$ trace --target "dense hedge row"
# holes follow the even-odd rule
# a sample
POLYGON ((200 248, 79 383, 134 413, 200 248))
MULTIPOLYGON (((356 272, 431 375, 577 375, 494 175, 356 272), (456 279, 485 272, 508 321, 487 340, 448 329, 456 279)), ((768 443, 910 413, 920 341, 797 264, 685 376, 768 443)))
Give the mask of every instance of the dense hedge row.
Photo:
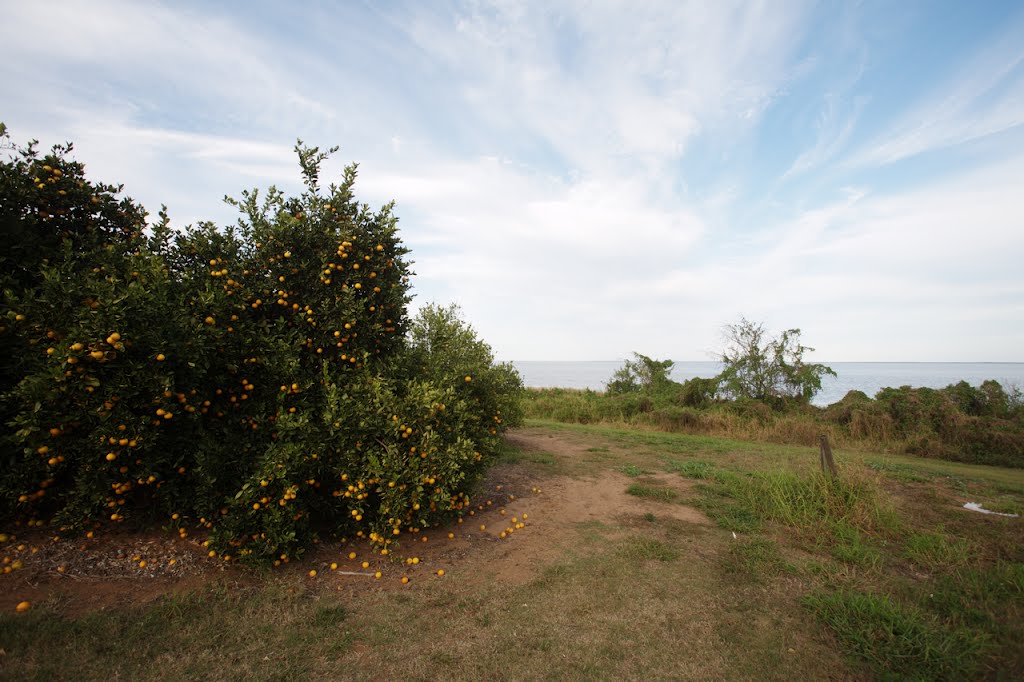
POLYGON ((121 188, 91 183, 66 146, 41 156, 31 144, 0 165, 0 237, 6 246, 0 259, 0 351, 5 359, 0 375, 0 416, 8 426, 0 442, 0 520, 76 527, 129 520, 169 520, 183 529, 198 524, 210 529, 211 548, 226 558, 273 560, 299 552, 318 531, 367 536, 384 547, 411 529, 435 524, 465 507, 472 482, 494 454, 502 430, 519 419, 520 378, 509 365, 495 365, 490 349, 450 309, 427 307, 416 320, 408 318, 409 266, 390 205, 374 212, 354 199, 355 166, 347 168, 340 183, 321 188, 318 179, 325 152, 297 146, 306 191, 291 199, 276 190, 242 193, 239 224, 222 230, 208 223, 175 231, 166 218, 147 228, 143 208, 118 196, 121 188))

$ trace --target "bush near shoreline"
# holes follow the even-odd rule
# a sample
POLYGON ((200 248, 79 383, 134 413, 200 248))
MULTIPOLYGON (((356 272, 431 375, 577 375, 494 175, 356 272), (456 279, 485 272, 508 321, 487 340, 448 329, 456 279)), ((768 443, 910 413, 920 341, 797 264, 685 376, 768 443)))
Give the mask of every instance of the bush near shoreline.
POLYGON ((1024 468, 1024 398, 1017 389, 1008 391, 996 381, 986 381, 978 388, 963 382, 940 389, 902 387, 881 389, 873 399, 860 391, 850 391, 842 400, 826 407, 817 407, 800 400, 776 402, 772 405, 749 399, 724 400, 717 397, 710 379, 692 379, 684 383, 666 382, 651 388, 622 393, 552 388, 527 390, 523 402, 525 417, 583 424, 618 424, 644 426, 670 432, 720 436, 785 444, 815 445, 824 433, 836 447, 879 451, 972 463, 1024 468))

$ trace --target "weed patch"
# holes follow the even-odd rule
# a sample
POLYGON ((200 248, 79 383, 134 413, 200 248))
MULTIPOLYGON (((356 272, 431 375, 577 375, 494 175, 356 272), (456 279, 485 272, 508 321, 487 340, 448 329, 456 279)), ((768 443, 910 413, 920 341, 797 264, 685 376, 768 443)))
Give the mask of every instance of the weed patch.
POLYGON ((720 527, 726 530, 739 533, 747 533, 759 530, 762 526, 762 521, 751 509, 719 497, 706 497, 698 502, 696 506, 707 514, 720 527))
POLYGON ((676 502, 679 496, 678 492, 670 488, 634 483, 627 488, 626 492, 631 495, 663 502, 676 502))
POLYGON ((803 603, 834 631, 845 649, 866 661, 879 675, 904 679, 966 679, 972 676, 979 660, 990 644, 988 635, 963 627, 947 625, 914 608, 903 606, 886 596, 853 591, 844 591, 833 594, 813 595, 804 598, 803 603))
POLYGON ((620 468, 619 470, 626 475, 633 478, 643 475, 647 475, 652 473, 635 465, 627 465, 620 468))
POLYGON ((905 547, 906 557, 921 567, 931 570, 953 569, 964 565, 970 560, 970 548, 967 542, 960 538, 952 538, 938 532, 936 533, 921 533, 912 535, 906 540, 905 547))
POLYGON ((715 469, 714 465, 709 463, 697 460, 691 460, 682 462, 672 461, 668 461, 667 471, 677 473, 688 478, 701 480, 711 478, 715 469))
POLYGON ((993 566, 960 571, 939 577, 935 583, 923 588, 920 601, 938 616, 967 626, 989 630, 1016 631, 1021 638, 1019 621, 1024 612, 1024 564, 1001 562, 993 566))
POLYGON ((345 621, 348 616, 347 610, 342 606, 320 606, 315 610, 313 618, 313 624, 318 627, 329 627, 336 626, 345 621))
POLYGON ((755 580, 778 575, 786 571, 794 570, 792 566, 783 560, 777 544, 773 540, 764 537, 742 538, 731 545, 728 553, 723 560, 723 567, 726 573, 743 575, 755 580))
POLYGON ((827 535, 823 544, 830 545, 829 551, 833 557, 842 562, 866 568, 876 568, 881 562, 881 553, 866 541, 863 535, 858 529, 845 524, 834 524, 829 535, 827 535))

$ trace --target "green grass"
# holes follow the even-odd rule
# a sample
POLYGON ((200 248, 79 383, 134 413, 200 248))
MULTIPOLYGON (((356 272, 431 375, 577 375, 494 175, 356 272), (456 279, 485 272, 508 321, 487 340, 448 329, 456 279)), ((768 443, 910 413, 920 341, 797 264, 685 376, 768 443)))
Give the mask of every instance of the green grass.
POLYGON ((556 455, 550 452, 536 451, 524 451, 509 449, 502 452, 498 461, 504 464, 520 464, 524 463, 533 464, 537 464, 549 467, 556 465, 558 461, 556 455))
POLYGON ((730 545, 729 550, 723 561, 724 570, 731 574, 738 574, 754 580, 761 580, 779 575, 784 572, 792 572, 796 569, 788 562, 783 559, 777 543, 767 537, 754 537, 752 538, 741 538, 735 541, 730 545))
POLYGON ((346 608, 333 605, 317 605, 301 592, 291 595, 273 585, 254 590, 217 585, 201 592, 161 599, 151 606, 97 612, 76 618, 67 618, 42 606, 20 616, 0 614, 0 638, 7 653, 5 665, 15 658, 28 679, 150 679, 165 678, 190 679, 227 677, 229 671, 240 678, 263 680, 276 679, 298 679, 314 669, 315 660, 346 654, 353 640, 344 628, 346 608), (281 655, 286 651, 303 655, 281 655))
POLYGON ((701 480, 712 477, 715 467, 710 463, 698 460, 680 461, 667 461, 667 470, 670 472, 678 473, 684 477, 701 480))
POLYGON ((865 568, 876 568, 882 563, 882 553, 868 541, 865 535, 855 527, 842 523, 832 524, 831 531, 822 538, 821 545, 828 549, 832 557, 845 563, 865 568))
MULTIPOLYGON (((971 627, 1015 636, 1017 641, 1024 644, 1024 632, 1018 627, 1020 617, 1024 615, 1024 563, 998 562, 992 566, 981 568, 967 568, 941 576, 935 582, 922 587, 918 600, 939 617, 971 627)), ((1019 657, 1024 657, 1024 645, 1018 648, 1019 657)))
POLYGON ((815 472, 808 473, 780 470, 742 474, 715 468, 702 461, 690 462, 671 462, 668 470, 693 475, 704 482, 696 488, 702 495, 697 504, 726 530, 741 532, 757 530, 767 521, 805 529, 826 529, 837 525, 868 530, 895 529, 900 525, 894 511, 870 479, 850 474, 834 479, 815 472))
POLYGON ((633 478, 643 475, 648 475, 652 472, 635 465, 627 465, 619 468, 619 470, 626 475, 633 478))
POLYGON ((763 521, 753 510, 739 504, 725 496, 718 494, 713 493, 705 495, 696 502, 696 506, 707 514, 722 529, 737 533, 747 533, 759 530, 763 527, 763 521))
POLYGON ((994 547, 988 552, 1015 553, 1024 561, 1024 550, 1006 534, 1014 527, 963 514, 948 500, 966 494, 1006 510, 1024 504, 1023 475, 1019 470, 895 456, 880 457, 836 450, 841 475, 835 481, 817 472, 817 449, 603 427, 559 425, 552 430, 601 439, 632 459, 637 470, 660 462, 661 468, 696 481, 697 505, 723 529, 738 534, 718 563, 731 585, 769 584, 798 570, 819 586, 808 602, 834 633, 844 650, 867 664, 877 676, 910 679, 965 678, 983 668, 1024 671, 1022 607, 1006 594, 1017 591, 1021 574, 1007 568, 992 573, 986 563, 973 555, 968 541, 949 534, 937 521, 941 518, 994 547), (801 551, 812 551, 802 569, 786 559, 768 532, 792 538, 801 551), (922 568, 939 572, 939 582, 917 589, 902 576, 922 568), (882 482, 882 477, 895 483, 912 506, 901 510, 882 482), (902 602, 876 595, 879 589, 904 596, 902 602), (997 600, 981 596, 987 593, 1004 595, 997 600), (796 535, 774 529, 794 529, 796 535))
POLYGON ((409 585, 334 591, 328 571, 311 582, 302 569, 258 577, 250 587, 222 584, 187 595, 75 617, 61 615, 61 601, 35 603, 29 614, 0 613, 1 676, 13 679, 305 679, 312 677, 435 679, 963 679, 1024 678, 1024 525, 1021 520, 987 517, 958 509, 964 496, 1009 507, 1024 504, 1024 471, 835 451, 841 478, 832 481, 817 472, 817 449, 596 426, 543 425, 532 441, 544 447, 523 452, 510 448, 502 455, 502 466, 520 466, 546 493, 521 499, 537 523, 505 543, 480 543, 436 581, 429 565, 409 585), (544 486, 544 477, 575 476, 582 482, 613 471, 636 477, 665 470, 683 476, 672 487, 647 479, 630 480, 625 510, 591 507, 574 519, 559 519, 558 485, 544 486), (697 506, 715 522, 712 526, 676 518, 682 503, 697 506), (491 576, 507 564, 535 571, 521 581, 491 576))
POLYGON ((326 605, 317 607, 314 613, 313 624, 319 627, 330 627, 339 625, 347 619, 348 615, 348 611, 344 606, 336 605, 326 605))
POLYGON ((887 596, 850 590, 827 594, 817 594, 806 597, 803 602, 820 620, 831 627, 849 652, 866 661, 877 675, 890 679, 942 680, 973 679, 981 658, 991 646, 991 638, 986 634, 965 627, 945 624, 914 607, 904 606, 887 596))
POLYGON ((680 494, 675 490, 669 488, 638 483, 634 483, 629 486, 626 491, 629 495, 650 499, 661 502, 674 502, 678 500, 680 494))
POLYGON ((525 416, 531 419, 548 419, 567 424, 600 425, 620 428, 625 426, 640 430, 658 430, 667 433, 774 443, 816 446, 820 435, 825 434, 833 445, 865 452, 903 453, 921 451, 924 443, 929 456, 977 463, 1006 464, 1024 468, 1021 447, 1024 442, 1024 425, 1020 421, 1021 412, 1018 408, 1000 418, 968 416, 949 401, 934 401, 919 391, 902 392, 902 398, 923 408, 912 417, 909 411, 898 409, 888 400, 863 405, 823 409, 809 407, 775 410, 758 403, 709 404, 698 408, 679 406, 680 394, 674 390, 651 391, 637 394, 613 395, 590 390, 550 389, 530 389, 521 401, 525 416), (995 440, 979 438, 979 431, 995 430, 1003 437, 995 440))
POLYGON ((743 483, 737 487, 737 497, 763 518, 797 527, 815 527, 837 523, 844 523, 860 529, 894 528, 898 523, 897 518, 875 485, 869 479, 848 475, 838 478, 832 478, 816 473, 810 475, 778 471, 740 479, 743 483))
POLYGON ((928 472, 922 471, 916 467, 907 464, 894 462, 887 462, 869 459, 865 461, 865 465, 871 470, 882 473, 895 479, 902 482, 924 482, 932 480, 935 476, 928 472))
POLYGON ((964 566, 970 559, 970 547, 967 541, 961 538, 951 537, 941 532, 914 533, 905 540, 905 551, 907 558, 919 566, 931 570, 947 570, 964 566))

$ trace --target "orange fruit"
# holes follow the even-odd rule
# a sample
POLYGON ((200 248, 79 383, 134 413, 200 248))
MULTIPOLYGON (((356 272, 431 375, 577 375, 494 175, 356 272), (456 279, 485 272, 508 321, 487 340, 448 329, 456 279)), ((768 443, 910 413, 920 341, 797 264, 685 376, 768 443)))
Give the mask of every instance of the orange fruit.
POLYGON ((23 601, 18 603, 16 607, 16 611, 20 613, 27 611, 31 608, 31 603, 27 601, 23 601))

